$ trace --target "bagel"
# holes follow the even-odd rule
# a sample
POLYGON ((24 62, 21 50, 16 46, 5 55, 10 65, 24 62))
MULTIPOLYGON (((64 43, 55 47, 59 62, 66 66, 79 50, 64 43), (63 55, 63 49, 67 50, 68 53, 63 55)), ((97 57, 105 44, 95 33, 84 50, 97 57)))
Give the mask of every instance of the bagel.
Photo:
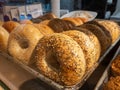
POLYGON ((80 27, 76 27, 72 30, 77 30, 82 32, 86 34, 87 36, 88 34, 88 36, 94 45, 95 46, 94 50, 95 48, 95 54, 94 55, 96 56, 95 59, 92 59, 96 61, 94 62, 98 61, 99 58, 101 53, 101 48, 100 43, 98 39, 92 32, 85 28, 80 27))
POLYGON ((105 27, 110 33, 112 37, 112 43, 113 43, 117 40, 120 35, 120 28, 118 24, 116 22, 108 20, 104 20, 100 21, 98 20, 97 22, 105 27))
POLYGON ((48 24, 49 27, 53 29, 51 30, 55 30, 53 31, 58 33, 61 32, 62 32, 68 29, 69 29, 69 25, 67 25, 65 21, 61 19, 56 18, 51 20, 50 21, 48 24))
POLYGON ((66 28, 63 30, 66 31, 71 29, 76 26, 75 25, 73 22, 67 20, 63 20, 65 21, 66 28))
POLYGON ((84 23, 88 22, 88 19, 83 17, 76 17, 74 18, 78 18, 84 23))
POLYGON ((45 21, 41 21, 40 24, 47 25, 49 24, 50 20, 43 20, 45 21))
POLYGON ((0 21, 0 26, 1 26, 5 23, 3 21, 0 21))
POLYGON ((23 20, 19 22, 21 23, 19 24, 33 24, 33 22, 29 20, 23 20))
POLYGON ((47 13, 41 16, 37 18, 39 18, 43 21, 46 20, 50 20, 56 18, 58 18, 52 13, 47 13))
POLYGON ((101 31, 101 27, 100 29, 97 25, 89 24, 84 24, 79 27, 81 27, 85 28, 89 30, 94 34, 96 35, 100 43, 101 47, 101 55, 105 54, 104 53, 108 48, 108 46, 109 48, 112 43, 112 40, 106 36, 106 35, 102 29, 101 31))
POLYGON ((75 26, 77 26, 83 24, 82 20, 78 18, 74 18, 66 17, 61 19, 64 19, 62 20, 69 21, 75 24, 75 26))
POLYGON ((9 33, 15 29, 16 27, 20 25, 18 22, 12 21, 7 21, 6 23, 5 21, 3 25, 2 25, 9 33))
POLYGON ((120 90, 120 76, 116 76, 118 77, 110 77, 110 80, 108 82, 104 84, 103 89, 104 90, 120 90))
POLYGON ((84 33, 79 31, 73 30, 69 31, 66 31, 62 33, 66 35, 67 35, 74 39, 80 46, 82 49, 85 56, 86 62, 87 71, 95 64, 96 60, 94 60, 96 56, 95 55, 96 50, 95 52, 95 46, 88 36, 89 35, 87 35, 84 33))
POLYGON ((80 25, 82 25, 84 20, 84 18, 82 21, 82 19, 78 17, 76 17, 72 18, 77 21, 79 24, 80 25))
POLYGON ((115 61, 114 59, 111 65, 111 71, 113 76, 120 76, 120 55, 118 55, 115 59, 115 61))
POLYGON ((7 52, 7 46, 9 35, 10 34, 6 31, 8 30, 5 30, 1 25, 0 28, 0 51, 8 53, 7 52))
POLYGON ((86 68, 86 64, 83 52, 81 48, 78 44, 78 43, 68 36, 60 33, 56 33, 48 36, 45 36, 41 39, 40 40, 33 52, 31 60, 32 59, 37 60, 37 66, 40 72, 44 75, 56 82, 60 83, 62 85, 69 86, 74 85, 79 82, 80 82, 85 72, 86 68))
POLYGON ((102 28, 100 29, 104 32, 108 39, 108 42, 112 42, 112 37, 109 31, 102 25, 97 22, 97 20, 93 20, 93 21, 86 22, 85 24, 90 24, 95 25, 100 28, 102 28))
POLYGON ((35 27, 39 29, 42 34, 45 35, 53 34, 54 32, 51 28, 46 25, 40 24, 34 24, 35 27))
POLYGON ((9 54, 15 58, 15 60, 16 60, 23 63, 27 65, 31 64, 35 61, 33 60, 30 61, 30 59, 32 52, 39 40, 39 39, 43 37, 43 33, 42 35, 39 30, 32 25, 30 24, 23 24, 19 26, 12 32, 11 33, 9 37, 8 44, 8 50, 9 54))

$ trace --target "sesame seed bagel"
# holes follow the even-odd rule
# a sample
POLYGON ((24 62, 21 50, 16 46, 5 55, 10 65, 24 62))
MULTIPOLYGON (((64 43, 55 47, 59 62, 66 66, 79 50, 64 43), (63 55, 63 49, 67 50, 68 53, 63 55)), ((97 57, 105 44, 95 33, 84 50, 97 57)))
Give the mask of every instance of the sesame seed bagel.
POLYGON ((43 36, 38 29, 33 26, 34 25, 29 24, 23 25, 23 24, 19 26, 10 34, 8 42, 8 50, 9 54, 15 58, 15 60, 16 60, 23 63, 29 65, 27 64, 31 64, 35 61, 33 60, 30 61, 30 57, 32 53, 32 52, 39 40, 39 39, 43 37, 43 36))
POLYGON ((62 33, 66 35, 67 35, 74 39, 80 46, 82 49, 85 56, 87 69, 88 70, 95 64, 96 60, 94 60, 96 56, 95 55, 96 52, 94 48, 95 48, 95 46, 88 36, 89 35, 87 35, 84 33, 79 31, 73 30, 69 30, 71 31, 66 31, 62 33))
POLYGON ((98 61, 99 58, 101 53, 101 48, 100 43, 98 39, 92 32, 85 28, 80 27, 76 27, 72 30, 77 30, 86 34, 87 36, 88 34, 88 36, 94 45, 95 48, 93 49, 95 50, 94 55, 96 56, 95 59, 92 60, 98 61))
POLYGON ((62 85, 69 86, 74 85, 79 82, 82 78, 85 72, 86 68, 86 64, 83 52, 81 48, 78 44, 78 43, 68 36, 60 33, 56 33, 48 36, 45 36, 41 39, 40 40, 33 52, 31 60, 32 59, 37 60, 37 66, 39 70, 42 74, 55 81, 56 82, 60 83, 62 85))
POLYGON ((98 23, 104 26, 110 33, 112 37, 112 43, 113 43, 117 40, 120 35, 120 28, 118 24, 116 22, 108 20, 101 20, 103 21, 98 21, 98 23))
POLYGON ((108 28, 106 28, 102 25, 99 23, 98 24, 98 20, 95 20, 87 22, 84 24, 90 24, 95 25, 100 28, 101 28, 101 29, 105 34, 108 39, 108 41, 106 42, 112 43, 112 37, 110 33, 107 29, 108 28))
POLYGON ((1 25, 0 28, 0 51, 5 52, 7 52, 7 46, 9 35, 10 34, 6 31, 8 30, 5 30, 1 25))
POLYGON ((82 24, 84 25, 79 26, 85 28, 89 30, 94 34, 96 35, 100 43, 101 47, 101 55, 105 54, 104 53, 112 43, 112 39, 111 41, 106 35, 102 29, 101 31, 101 27, 100 29, 97 25, 89 24, 82 24))

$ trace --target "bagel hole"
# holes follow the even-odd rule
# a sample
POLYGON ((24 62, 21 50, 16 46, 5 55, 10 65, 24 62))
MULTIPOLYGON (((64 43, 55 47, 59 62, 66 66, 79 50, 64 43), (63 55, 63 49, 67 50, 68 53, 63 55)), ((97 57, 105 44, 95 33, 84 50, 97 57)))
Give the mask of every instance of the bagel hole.
POLYGON ((25 49, 29 47, 29 41, 26 39, 21 39, 23 40, 19 40, 19 44, 21 48, 25 49))
POLYGON ((19 34, 14 33, 14 36, 18 43, 21 48, 25 49, 29 47, 29 40, 25 38, 27 37, 23 36, 25 35, 19 34))
POLYGON ((59 71, 60 67, 60 65, 57 58, 56 54, 51 50, 50 49, 47 53, 46 59, 45 59, 49 67, 56 71, 57 73, 59 71))

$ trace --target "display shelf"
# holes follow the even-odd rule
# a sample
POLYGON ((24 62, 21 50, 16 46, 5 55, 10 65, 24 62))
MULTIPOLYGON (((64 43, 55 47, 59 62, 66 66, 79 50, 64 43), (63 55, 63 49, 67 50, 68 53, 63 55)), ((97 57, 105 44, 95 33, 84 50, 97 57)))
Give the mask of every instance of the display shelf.
POLYGON ((98 82, 102 76, 107 67, 110 63, 116 54, 117 52, 118 54, 118 48, 120 45, 120 39, 113 48, 111 48, 110 52, 108 52, 106 56, 105 55, 104 60, 102 60, 98 67, 96 69, 87 80, 84 84, 80 90, 95 90, 93 89, 97 90, 95 88, 98 82))
POLYGON ((119 55, 120 55, 120 45, 117 50, 109 64, 102 75, 95 87, 94 90, 102 90, 104 85, 108 80, 110 75, 110 68, 113 60, 119 55))
MULTIPOLYGON (((42 83, 42 85, 40 85, 38 82, 37 84, 39 87, 42 86, 43 88, 48 87, 52 90, 56 89, 57 90, 75 90, 79 89, 81 90, 85 90, 87 89, 82 89, 85 87, 89 90, 88 88, 94 88, 96 83, 97 83, 98 79, 97 81, 96 78, 100 78, 101 75, 99 74, 102 74, 105 69, 105 68, 109 63, 117 49, 120 44, 120 36, 117 41, 113 44, 108 49, 104 54, 104 55, 100 57, 99 62, 95 64, 93 68, 91 68, 89 72, 88 71, 84 77, 83 77, 82 81, 78 83, 78 84, 71 87, 67 87, 60 85, 49 79, 44 76, 38 72, 36 67, 33 65, 27 66, 21 63, 14 61, 14 59, 12 57, 7 54, 1 53, 1 54, 3 57, 1 59, 2 62, 0 62, 0 78, 2 78, 2 80, 6 82, 9 87, 15 88, 17 87, 21 87, 21 86, 21 84, 23 84, 22 86, 23 86, 25 85, 23 83, 29 81, 31 79, 37 78, 38 81, 42 83), (9 73, 11 73, 12 76, 12 73, 14 77, 14 74, 18 74, 16 79, 10 80, 12 79, 8 79, 10 78, 10 74, 9 74, 9 78, 5 75, 4 71, 9 73), (23 79, 19 80, 20 81, 22 82, 18 82, 18 85, 15 80, 19 79, 19 77, 23 79), (103 67, 102 64, 102 62, 107 62, 106 66, 103 67), (10 66, 16 70, 14 71, 13 72, 11 68, 10 67, 10 66), (3 58, 4 58, 8 59, 8 60, 3 60, 3 58), (87 83, 88 85, 87 88, 85 84, 86 84, 87 83), (15 83, 11 83, 12 80, 15 83), (3 65, 5 69, 1 68, 3 67, 3 65), (92 84, 95 84, 93 85, 91 85, 91 84, 92 81, 92 84), (10 64, 10 62, 14 62, 12 63, 10 64), (9 66, 6 68, 5 66, 9 66), (8 69, 7 68, 9 68, 9 72, 8 71, 8 69), (106 59, 110 58, 109 59, 109 60, 106 59), (2 63, 3 61, 4 63, 4 64, 2 63), (12 64, 13 64, 15 65, 10 65, 12 64), (8 63, 8 61, 9 59, 9 61, 8 63), (2 71, 2 75, 1 73, 2 71), (112 52, 114 53, 111 53, 112 52), (21 70, 18 70, 19 69, 21 70), (7 82, 8 81, 10 82, 7 82), (44 86, 45 85, 47 86, 44 86)), ((32 85, 28 85, 29 88, 32 85)), ((16 90, 18 89, 13 89, 16 90)), ((94 89, 89 89, 92 90, 94 89)), ((43 90, 45 89, 41 89, 43 90)))

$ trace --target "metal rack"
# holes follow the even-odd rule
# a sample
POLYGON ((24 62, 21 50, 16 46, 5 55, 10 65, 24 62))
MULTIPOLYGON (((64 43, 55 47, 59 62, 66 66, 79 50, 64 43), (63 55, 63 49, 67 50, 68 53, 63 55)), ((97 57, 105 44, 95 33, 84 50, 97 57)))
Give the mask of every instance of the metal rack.
MULTIPOLYGON (((105 52, 103 56, 100 57, 99 62, 95 64, 95 67, 94 65, 88 73, 84 76, 82 81, 75 85, 70 87, 66 87, 58 84, 44 76, 39 73, 34 65, 30 66, 27 66, 21 63, 15 62, 12 57, 6 54, 2 53, 0 53, 0 78, 7 86, 8 84, 8 87, 12 90, 24 90, 23 87, 25 87, 26 87, 26 85, 26 84, 23 83, 31 83, 27 85, 27 87, 27 88, 31 88, 31 90, 41 90, 40 88, 42 88, 42 90, 48 90, 46 89, 49 88, 49 90, 55 90, 53 89, 60 90, 67 90, 65 89, 70 90, 68 89, 72 90, 76 90, 80 88, 80 90, 86 90, 82 88, 86 87, 86 83, 90 85, 93 80, 93 79, 97 81, 97 80, 92 77, 95 74, 96 77, 96 74, 98 79, 99 78, 101 77, 95 73, 97 69, 100 67, 101 69, 101 63, 105 61, 106 57, 108 58, 110 54, 110 52, 116 52, 117 49, 120 44, 120 36, 117 41, 109 47, 107 51, 105 52), (35 88, 39 88, 39 89, 35 89, 35 88), (23 88, 21 89, 20 89, 21 87, 23 88), (31 86, 32 84, 32 88, 31 86)), ((111 58, 106 66, 107 66, 114 55, 114 54, 115 53, 111 54, 111 58)), ((87 85, 87 90, 92 90, 90 86, 90 89, 88 89, 88 87, 87 85)), ((94 86, 95 88, 96 82, 94 82, 95 86, 94 84, 93 88, 94 86)), ((102 69, 105 70, 105 68, 102 69)), ((29 89, 25 89, 28 90, 29 90, 29 89)), ((100 71, 99 73, 101 73, 100 71)))

